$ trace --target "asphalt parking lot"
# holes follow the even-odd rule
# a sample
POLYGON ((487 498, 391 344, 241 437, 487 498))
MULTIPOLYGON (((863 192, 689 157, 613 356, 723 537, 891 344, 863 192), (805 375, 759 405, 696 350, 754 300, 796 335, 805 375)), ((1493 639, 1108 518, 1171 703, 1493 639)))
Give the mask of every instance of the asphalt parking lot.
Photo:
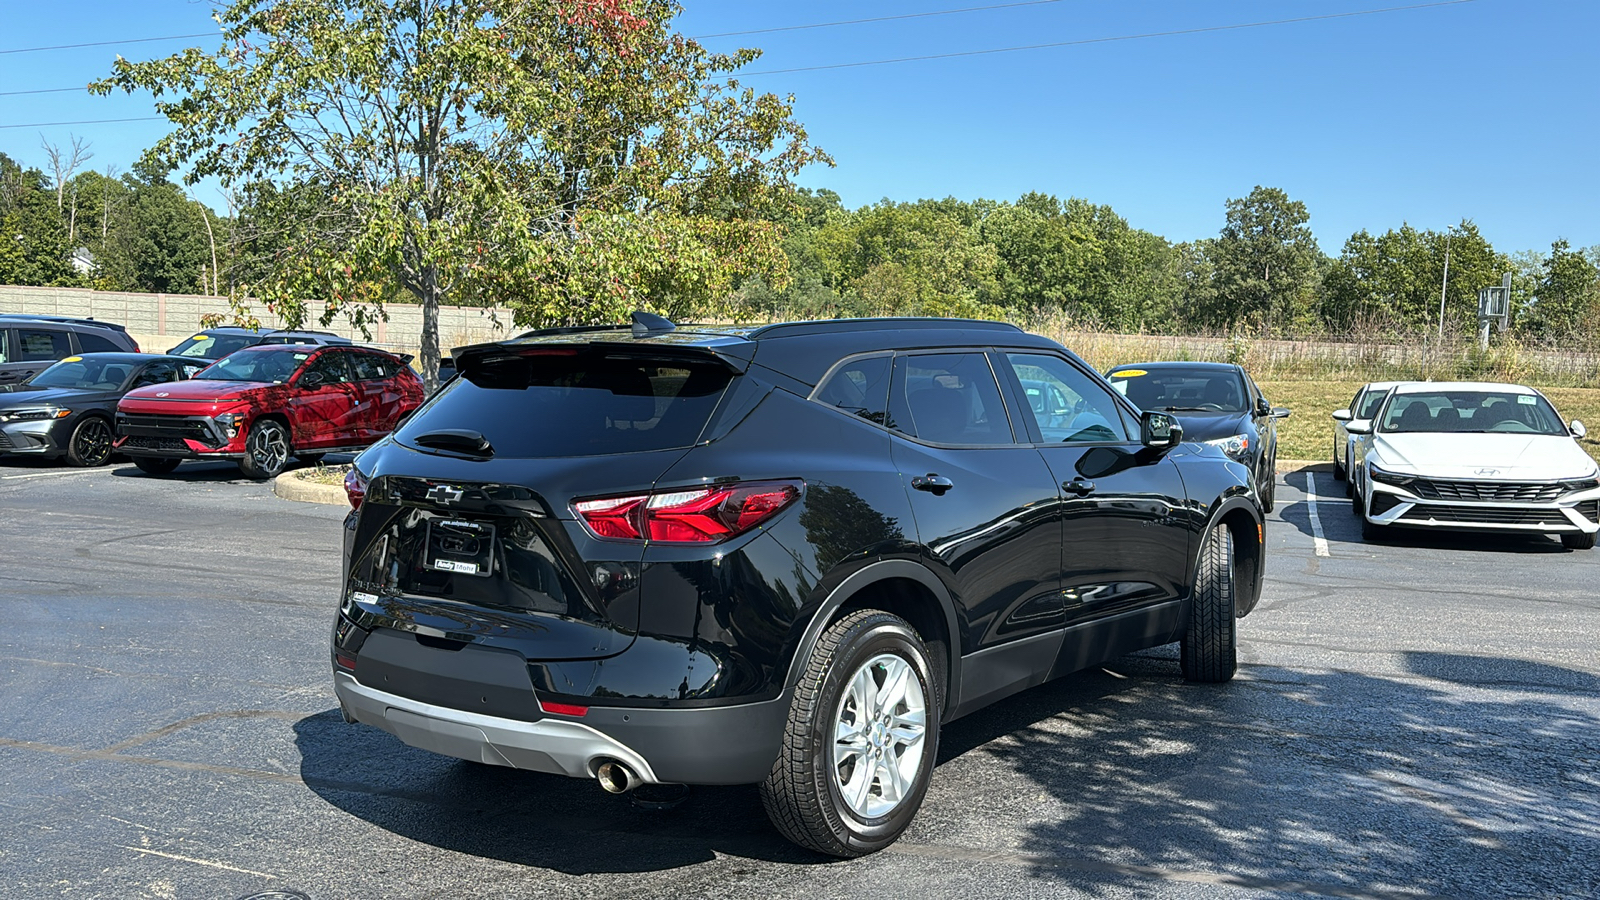
POLYGON ((338 578, 341 507, 285 502, 226 463, 188 464, 161 480, 120 462, 96 471, 0 463, 0 811, 0 897, 237 898, 265 891, 295 891, 311 898, 642 897, 1588 897, 1600 896, 1600 601, 1600 551, 1567 552, 1551 539, 1430 537, 1364 545, 1339 485, 1325 472, 1281 475, 1263 602, 1242 624, 1241 673, 1227 686, 1186 686, 1172 646, 1136 655, 1026 693, 946 727, 932 790, 913 828, 889 851, 857 861, 825 861, 790 846, 768 826, 753 788, 700 789, 674 810, 643 810, 591 783, 467 764, 409 749, 379 730, 343 724, 333 702, 326 647, 338 578))

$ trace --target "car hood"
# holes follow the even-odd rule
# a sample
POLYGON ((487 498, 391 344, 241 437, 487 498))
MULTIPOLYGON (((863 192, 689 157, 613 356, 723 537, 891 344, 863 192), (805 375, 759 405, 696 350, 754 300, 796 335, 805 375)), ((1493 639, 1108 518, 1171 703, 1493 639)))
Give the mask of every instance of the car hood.
POLYGON ((1428 433, 1375 434, 1369 461, 1385 470, 1438 477, 1474 479, 1481 478, 1545 480, 1587 476, 1595 471, 1596 464, 1572 437, 1560 435, 1428 433))
POLYGON ((1171 413, 1184 428, 1184 441, 1204 441, 1229 437, 1239 434, 1249 433, 1249 414, 1241 412, 1228 412, 1224 413, 1187 411, 1180 413, 1171 413))
POLYGON ((171 382, 141 387, 127 393, 124 399, 137 400, 158 400, 208 402, 217 402, 244 399, 263 389, 279 386, 268 382, 237 382, 194 379, 180 382, 171 382))
POLYGON ((69 405, 74 402, 103 399, 115 395, 113 391, 39 387, 27 385, 0 385, 0 409, 17 409, 48 405, 69 405))

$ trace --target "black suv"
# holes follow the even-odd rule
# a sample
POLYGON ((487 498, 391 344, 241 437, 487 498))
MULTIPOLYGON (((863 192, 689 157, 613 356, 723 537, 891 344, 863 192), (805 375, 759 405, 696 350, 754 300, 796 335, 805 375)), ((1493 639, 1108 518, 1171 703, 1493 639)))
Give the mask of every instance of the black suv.
POLYGON ((215 360, 247 347, 265 344, 351 345, 350 339, 327 332, 280 329, 253 329, 234 326, 223 326, 197 332, 168 351, 169 355, 215 360))
POLYGON ((128 334, 124 326, 88 319, 49 315, 0 314, 0 384, 22 383, 65 357, 98 352, 139 352, 140 348, 128 334))
POLYGON ((753 327, 684 327, 636 313, 633 328, 556 329, 454 351, 459 374, 398 431, 359 456, 346 484, 354 510, 345 522, 346 577, 331 644, 335 688, 346 720, 374 725, 419 748, 479 762, 594 779, 614 793, 642 784, 758 784, 771 820, 790 840, 830 855, 855 856, 887 846, 906 828, 923 799, 936 758, 940 726, 1009 695, 1128 652, 1179 640, 1185 678, 1224 682, 1236 671, 1236 620, 1256 604, 1263 572, 1262 515, 1249 472, 1214 448, 1188 443, 1169 414, 1138 411, 1096 372, 1056 343, 995 322, 906 319, 828 321, 753 327), (1048 385, 1071 409, 1042 414, 1030 406, 1023 385, 1048 385))

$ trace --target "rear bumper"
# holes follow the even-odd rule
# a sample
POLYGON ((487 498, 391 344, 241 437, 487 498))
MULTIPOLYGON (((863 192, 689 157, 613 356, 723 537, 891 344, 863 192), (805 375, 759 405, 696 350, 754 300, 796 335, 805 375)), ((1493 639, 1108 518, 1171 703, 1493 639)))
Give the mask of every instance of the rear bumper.
POLYGON ((600 764, 610 759, 626 763, 645 783, 742 784, 759 782, 768 775, 777 757, 789 707, 787 694, 773 701, 717 707, 673 708, 590 707, 583 719, 547 716, 533 722, 490 716, 409 699, 361 684, 352 674, 340 671, 334 675, 335 692, 348 718, 388 731, 410 746, 457 758, 578 778, 594 778, 600 764))

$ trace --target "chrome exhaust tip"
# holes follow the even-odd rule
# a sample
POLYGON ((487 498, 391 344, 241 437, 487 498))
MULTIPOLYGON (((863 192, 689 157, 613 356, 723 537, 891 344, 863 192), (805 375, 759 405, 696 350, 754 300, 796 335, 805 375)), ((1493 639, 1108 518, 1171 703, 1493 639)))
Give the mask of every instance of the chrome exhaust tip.
POLYGON ((640 783, 640 778, 624 764, 614 760, 606 760, 600 764, 596 772, 597 781, 603 789, 612 794, 622 794, 632 790, 640 783))

